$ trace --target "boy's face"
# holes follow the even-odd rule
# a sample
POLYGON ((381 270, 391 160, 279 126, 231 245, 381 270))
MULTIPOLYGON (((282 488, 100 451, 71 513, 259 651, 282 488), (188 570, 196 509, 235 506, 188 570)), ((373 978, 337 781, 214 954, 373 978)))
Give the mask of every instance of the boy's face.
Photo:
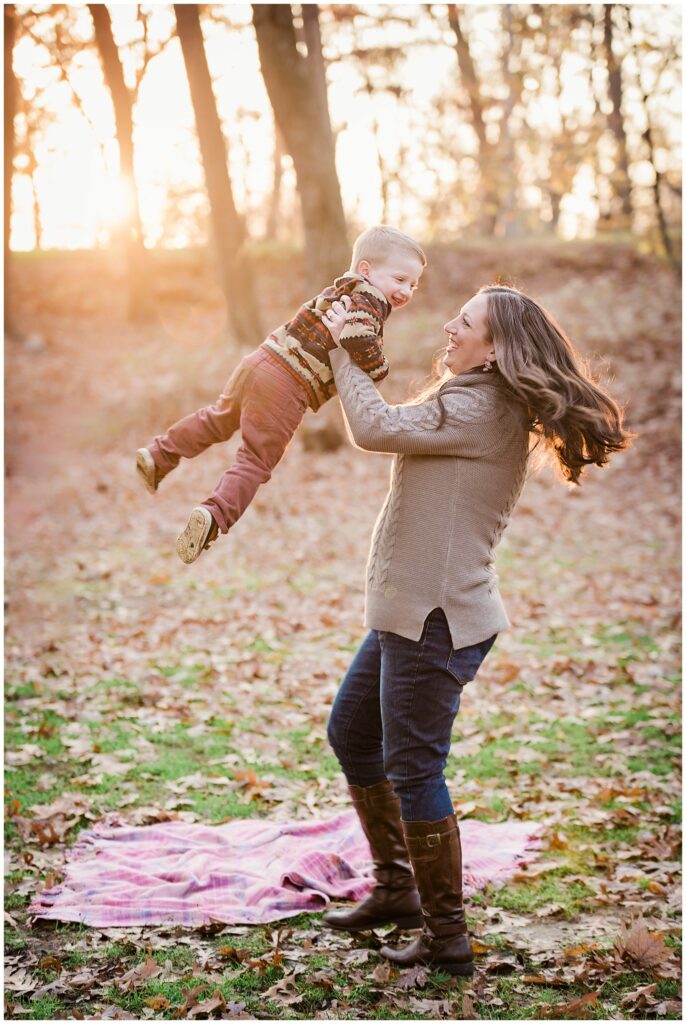
POLYGON ((391 252, 381 261, 371 264, 366 260, 361 260, 357 269, 371 284, 383 293, 393 309, 402 307, 410 301, 418 284, 424 268, 419 258, 411 253, 391 252))

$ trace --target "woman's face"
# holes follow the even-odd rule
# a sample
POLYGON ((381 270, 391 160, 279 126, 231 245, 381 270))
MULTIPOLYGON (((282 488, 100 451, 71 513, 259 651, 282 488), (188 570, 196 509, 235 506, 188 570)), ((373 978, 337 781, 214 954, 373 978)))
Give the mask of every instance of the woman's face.
POLYGON ((487 306, 487 295, 480 293, 471 298, 463 307, 455 318, 444 325, 444 329, 448 336, 448 344, 442 362, 453 374, 457 375, 476 367, 482 367, 486 359, 495 362, 495 352, 493 344, 489 339, 486 322, 487 306))

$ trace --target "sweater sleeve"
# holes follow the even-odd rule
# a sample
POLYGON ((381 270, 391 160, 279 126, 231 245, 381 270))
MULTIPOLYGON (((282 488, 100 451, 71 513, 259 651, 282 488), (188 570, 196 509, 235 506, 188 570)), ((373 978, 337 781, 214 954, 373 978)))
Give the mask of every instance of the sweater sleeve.
POLYGON ((340 344, 350 355, 354 362, 374 380, 378 382, 387 376, 389 367, 383 352, 381 341, 384 322, 388 314, 387 302, 372 289, 362 288, 350 293, 351 303, 346 321, 340 339, 340 344))
POLYGON ((493 449, 498 434, 485 425, 499 419, 499 413, 487 396, 476 388, 466 388, 451 392, 441 398, 447 415, 439 427, 441 412, 439 403, 435 398, 416 405, 390 405, 384 401, 371 380, 355 366, 346 352, 338 348, 329 354, 337 388, 355 445, 367 451, 421 455, 461 455, 465 457, 477 457, 493 449))

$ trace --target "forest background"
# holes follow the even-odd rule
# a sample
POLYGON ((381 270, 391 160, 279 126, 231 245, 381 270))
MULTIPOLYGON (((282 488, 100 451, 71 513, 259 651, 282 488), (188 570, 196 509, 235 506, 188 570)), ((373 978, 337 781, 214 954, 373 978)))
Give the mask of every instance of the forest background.
POLYGON ((679 558, 681 163, 681 18, 679 5, 349 5, 4 4, 6 460, 6 1012, 16 1018, 233 1016, 394 1018, 679 1017, 679 558), (515 628, 501 637, 461 710, 447 772, 458 814, 492 821, 516 818, 546 822, 545 848, 533 871, 475 897, 468 909, 480 963, 472 984, 386 969, 377 958, 378 936, 349 940, 327 934, 313 914, 274 929, 99 931, 72 925, 30 925, 26 904, 38 889, 54 885, 79 829, 111 812, 130 822, 322 816, 346 806, 346 792, 323 732, 331 699, 361 636, 363 565, 371 529, 388 484, 388 460, 349 448, 336 402, 306 421, 278 470, 228 539, 188 569, 174 556, 175 533, 224 468, 235 443, 189 464, 154 500, 139 490, 132 472, 134 450, 178 416, 213 399, 239 357, 343 269, 356 231, 381 220, 411 232, 426 248, 430 263, 411 307, 389 323, 387 400, 400 401, 425 378, 442 343, 442 325, 482 283, 511 282, 543 302, 625 407, 636 444, 576 490, 563 487, 547 472, 532 476, 498 553, 501 585, 515 628))

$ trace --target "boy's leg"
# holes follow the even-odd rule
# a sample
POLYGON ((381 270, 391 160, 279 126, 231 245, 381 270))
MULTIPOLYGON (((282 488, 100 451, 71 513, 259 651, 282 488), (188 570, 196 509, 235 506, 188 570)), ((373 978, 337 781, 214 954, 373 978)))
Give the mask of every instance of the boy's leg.
POLYGON ((239 427, 241 412, 241 396, 244 384, 257 360, 257 351, 243 359, 227 381, 219 397, 213 405, 199 409, 173 424, 165 434, 157 436, 148 447, 155 464, 159 478, 175 468, 181 457, 193 458, 213 444, 228 440, 239 427))
POLYGON ((259 357, 242 389, 240 416, 241 445, 238 450, 233 464, 220 480, 212 494, 202 505, 210 511, 221 532, 226 533, 248 507, 260 485, 269 480, 273 470, 282 457, 308 406, 308 399, 304 389, 266 353, 259 353, 259 357))

